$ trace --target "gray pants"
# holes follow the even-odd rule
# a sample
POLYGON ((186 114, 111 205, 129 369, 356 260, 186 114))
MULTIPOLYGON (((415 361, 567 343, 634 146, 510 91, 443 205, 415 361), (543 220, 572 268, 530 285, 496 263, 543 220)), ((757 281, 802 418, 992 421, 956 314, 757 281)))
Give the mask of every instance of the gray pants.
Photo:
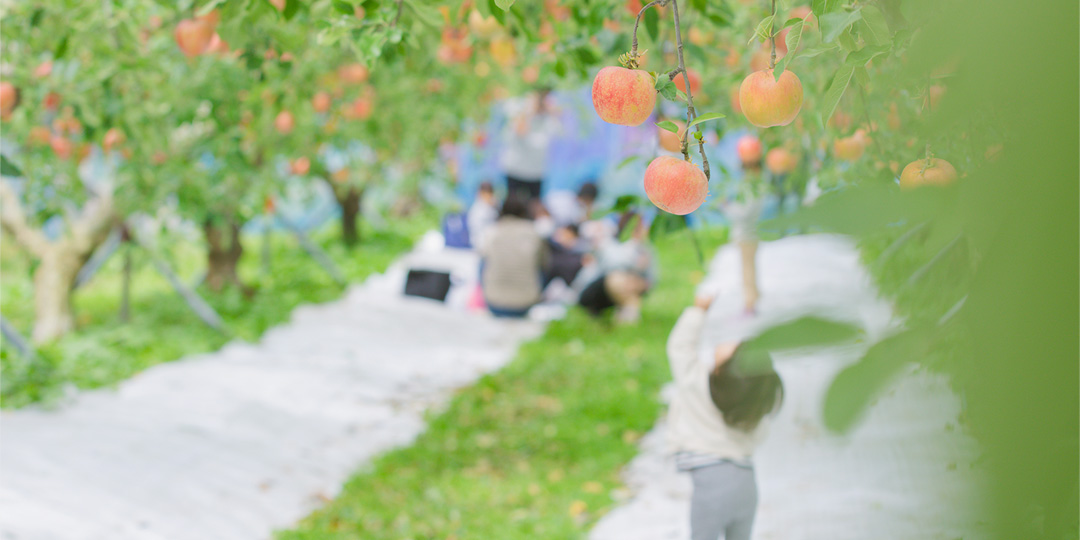
POLYGON ((691 504, 691 540, 718 540, 722 536, 724 540, 749 540, 756 511, 758 498, 754 469, 727 462, 697 468, 690 470, 693 486, 693 492, 691 504))

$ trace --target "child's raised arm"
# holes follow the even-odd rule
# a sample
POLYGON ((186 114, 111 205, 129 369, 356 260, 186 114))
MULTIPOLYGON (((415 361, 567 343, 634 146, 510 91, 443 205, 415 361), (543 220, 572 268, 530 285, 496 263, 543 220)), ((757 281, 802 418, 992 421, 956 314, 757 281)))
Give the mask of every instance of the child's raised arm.
POLYGON ((678 383, 685 379, 691 372, 698 355, 707 311, 712 301, 712 297, 700 296, 695 300, 694 305, 685 309, 672 330, 667 343, 667 353, 674 380, 678 383))

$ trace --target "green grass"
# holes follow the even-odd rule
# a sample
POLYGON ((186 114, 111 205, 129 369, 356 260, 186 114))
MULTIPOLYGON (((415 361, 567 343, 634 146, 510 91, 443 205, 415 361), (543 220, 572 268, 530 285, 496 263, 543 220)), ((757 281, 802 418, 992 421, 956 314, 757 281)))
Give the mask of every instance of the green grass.
MULTIPOLYGON (((384 454, 347 482, 340 496, 302 521, 295 530, 278 532, 279 540, 350 539, 565 539, 583 536, 593 522, 614 503, 611 493, 620 486, 619 470, 638 452, 634 442, 654 424, 661 411, 659 389, 670 378, 664 349, 667 335, 683 308, 691 302, 694 287, 703 275, 684 231, 666 238, 658 248, 662 269, 660 285, 647 297, 641 324, 625 327, 594 320, 575 310, 565 319, 551 323, 543 337, 522 346, 515 359, 502 370, 457 393, 445 411, 429 417, 429 427, 411 446, 384 454)), ((708 255, 727 237, 722 230, 699 233, 708 255)))
MULTIPOLYGON (((217 294, 200 287, 197 292, 221 315, 233 337, 227 336, 203 324, 152 266, 147 256, 138 249, 133 252, 134 271, 132 284, 131 321, 125 324, 119 320, 122 257, 118 251, 89 283, 75 292, 74 300, 78 329, 55 342, 39 349, 37 361, 27 362, 6 346, 0 350, 0 372, 3 406, 9 408, 52 399, 64 385, 71 384, 83 389, 111 385, 156 364, 177 359, 187 355, 216 350, 234 337, 255 341, 267 328, 285 321, 298 304, 325 302, 339 297, 343 291, 300 247, 293 236, 279 231, 273 236, 270 274, 263 274, 260 265, 263 236, 244 237, 245 252, 239 271, 244 282, 258 289, 250 300, 234 287, 217 294)), ((314 240, 327 251, 350 282, 358 282, 370 274, 384 270, 393 259, 409 249, 419 235, 437 224, 433 214, 427 213, 396 222, 393 230, 376 232, 365 226, 361 245, 351 252, 342 245, 336 221, 315 232, 314 240)), ((0 311, 24 336, 28 336, 33 323, 33 291, 30 276, 32 262, 6 237, 0 255, 0 311)), ((166 256, 185 282, 192 283, 205 267, 205 253, 198 243, 173 242, 166 256)))

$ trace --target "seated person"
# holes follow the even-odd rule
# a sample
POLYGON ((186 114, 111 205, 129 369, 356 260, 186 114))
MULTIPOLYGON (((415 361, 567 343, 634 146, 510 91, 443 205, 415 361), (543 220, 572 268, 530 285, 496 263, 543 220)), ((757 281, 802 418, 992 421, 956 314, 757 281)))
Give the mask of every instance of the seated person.
POLYGON ((531 307, 541 300, 541 272, 547 256, 543 240, 528 217, 528 205, 521 195, 511 193, 504 203, 500 217, 484 235, 478 250, 482 258, 481 285, 485 302, 492 314, 498 317, 525 317, 531 307))
POLYGON ((647 243, 647 229, 639 214, 632 211, 624 213, 620 219, 616 238, 610 239, 596 252, 595 263, 584 279, 588 280, 579 296, 579 304, 593 315, 598 316, 612 308, 616 308, 616 321, 630 323, 639 320, 642 297, 654 285, 657 275, 657 268, 655 255, 647 243), (625 241, 617 240, 626 237, 625 241))
POLYGON ((583 265, 583 254, 579 249, 579 235, 577 226, 572 224, 563 226, 556 229, 552 237, 547 240, 547 247, 549 252, 548 263, 545 268, 543 285, 545 289, 555 278, 560 278, 568 285, 572 284, 583 265))

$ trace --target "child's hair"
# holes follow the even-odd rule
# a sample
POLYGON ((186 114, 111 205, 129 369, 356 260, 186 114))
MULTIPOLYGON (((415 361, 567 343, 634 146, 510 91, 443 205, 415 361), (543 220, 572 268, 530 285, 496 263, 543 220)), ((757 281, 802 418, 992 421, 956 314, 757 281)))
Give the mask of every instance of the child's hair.
POLYGON ((486 193, 493 194, 494 192, 494 188, 492 183, 488 181, 485 181, 480 184, 478 188, 478 192, 482 193, 486 193))
POLYGON ((784 391, 781 380, 773 368, 767 353, 747 353, 740 344, 731 359, 710 372, 709 379, 710 394, 714 404, 721 412, 725 423, 734 428, 747 432, 753 431, 758 425, 763 417, 775 410, 783 400, 784 391))

